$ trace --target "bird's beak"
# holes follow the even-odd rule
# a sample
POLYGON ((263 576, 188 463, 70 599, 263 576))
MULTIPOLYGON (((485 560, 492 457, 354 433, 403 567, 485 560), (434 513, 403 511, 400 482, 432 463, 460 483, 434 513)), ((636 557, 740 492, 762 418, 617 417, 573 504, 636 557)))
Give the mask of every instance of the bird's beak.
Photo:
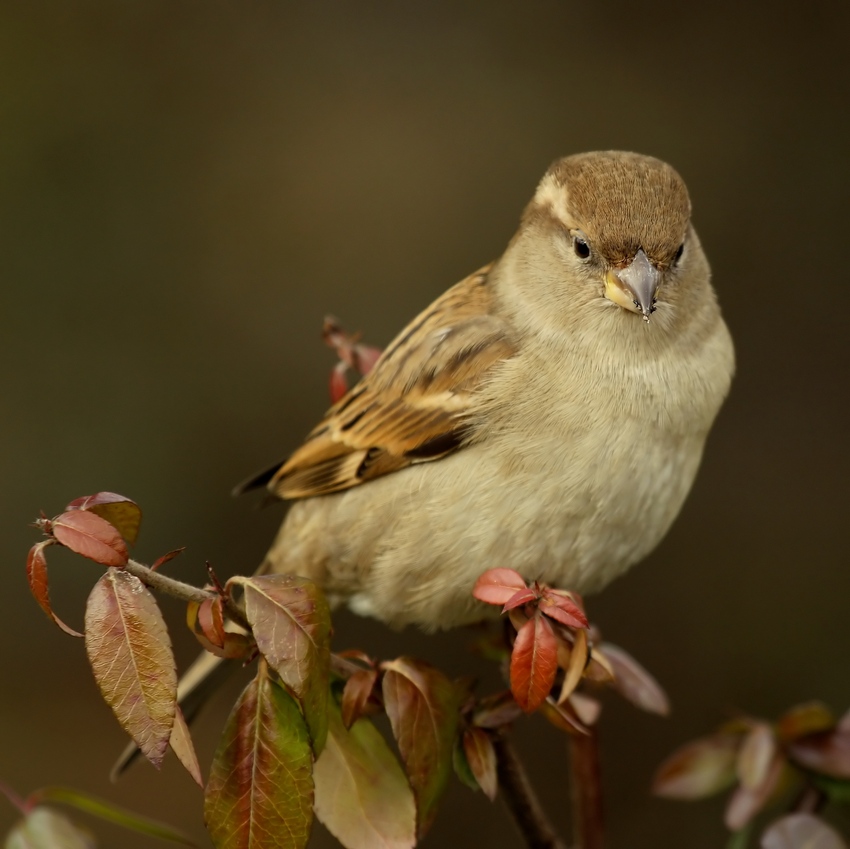
POLYGON ((655 298, 661 273, 648 259, 643 249, 639 249, 632 261, 626 267, 607 271, 605 279, 605 297, 624 309, 641 314, 645 321, 649 321, 649 317, 655 309, 655 298))

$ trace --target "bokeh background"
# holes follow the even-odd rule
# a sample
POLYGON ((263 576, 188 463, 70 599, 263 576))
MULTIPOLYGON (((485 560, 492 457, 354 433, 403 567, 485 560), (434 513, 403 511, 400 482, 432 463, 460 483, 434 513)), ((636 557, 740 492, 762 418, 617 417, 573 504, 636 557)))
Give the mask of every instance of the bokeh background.
MULTIPOLYGON (((674 702, 673 716, 661 721, 609 699, 601 725, 611 848, 722 846, 721 801, 685 805, 656 800, 648 794, 652 769, 677 745, 710 729, 738 707, 767 716, 816 696, 842 711, 850 705, 846 492, 850 460, 847 363, 848 33, 848 4, 812 4, 780 13, 780 4, 708 3, 378 2, 3 1, 0 5, 0 265, 2 435, 0 677, 0 777, 24 793, 44 784, 67 783, 180 825, 203 841, 200 793, 172 761, 158 774, 142 765, 114 787, 105 778, 124 737, 96 692, 81 645, 52 628, 27 594, 23 564, 39 508, 53 515, 71 498, 106 488, 131 495, 146 512, 137 556, 148 561, 180 544, 189 548, 172 572, 198 582, 207 558, 225 575, 254 569, 283 512, 228 497, 236 480, 285 456, 327 406, 327 377, 333 358, 318 339, 323 314, 331 312, 379 346, 442 290, 502 251, 542 171, 558 155, 590 149, 629 148, 667 159, 684 174, 739 359, 739 374, 712 436, 698 483, 670 535, 647 561, 589 604, 594 619, 656 674, 674 702)), ((519 846, 505 810, 455 783, 426 846, 519 846)), ((470 636, 397 634, 344 613, 337 618, 337 646, 359 646, 385 657, 413 651, 459 673, 481 665, 461 650, 470 636)), ((567 831, 565 742, 541 720, 521 723, 520 741, 552 817, 567 831)), ((97 568, 59 552, 52 560, 52 593, 60 613, 77 626, 97 568)), ((205 764, 241 682, 235 681, 198 724, 198 745, 205 764)), ((176 603, 166 602, 181 664, 197 651, 176 603)), ((148 847, 148 840, 93 823, 105 846, 148 847)), ((12 808, 0 802, 0 833, 16 820, 12 808)), ((319 827, 312 846, 335 845, 319 827)))

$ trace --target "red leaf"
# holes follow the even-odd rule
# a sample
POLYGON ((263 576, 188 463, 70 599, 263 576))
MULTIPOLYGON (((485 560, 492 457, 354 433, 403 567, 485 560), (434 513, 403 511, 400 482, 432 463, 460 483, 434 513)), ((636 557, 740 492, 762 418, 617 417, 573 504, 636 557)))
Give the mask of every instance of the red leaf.
POLYGON ((657 770, 653 780, 652 792, 658 796, 672 799, 693 800, 712 795, 732 785, 735 780, 735 768, 739 738, 723 735, 695 740, 681 747, 665 760, 657 770))
POLYGON ((83 637, 83 634, 69 627, 55 614, 50 603, 47 567, 44 549, 54 542, 48 539, 34 545, 29 551, 26 569, 30 589, 35 599, 48 616, 67 634, 77 637, 83 637))
POLYGON ((378 676, 378 671, 372 668, 357 670, 346 682, 342 697, 342 721, 346 729, 351 728, 353 723, 365 713, 367 705, 373 692, 378 676))
POLYGON ((847 849, 847 845, 838 833, 818 817, 807 813, 792 813, 784 816, 772 823, 761 837, 761 849, 847 849))
POLYGON ((61 515, 52 521, 52 532, 57 541, 84 557, 106 566, 115 567, 123 567, 129 559, 126 543, 114 526, 104 519, 90 512, 79 510, 72 510, 61 515))
POLYGON ((515 570, 504 568, 497 568, 486 571, 478 578, 472 592, 473 596, 479 600, 494 605, 504 605, 512 598, 517 591, 527 588, 523 578, 515 570))
POLYGON ((738 831, 746 826, 761 811, 771 798, 778 786, 784 763, 783 759, 777 755, 769 766, 760 784, 750 787, 741 784, 735 791, 730 798, 726 808, 724 819, 726 826, 732 831, 738 831))
POLYGON ((452 753, 456 732, 458 716, 457 692, 452 682, 441 672, 425 662, 411 658, 402 657, 384 664, 383 693, 386 709, 417 803, 418 833, 421 837, 432 823, 439 800, 446 788, 452 769, 452 753))
POLYGON ((348 731, 343 724, 339 708, 332 699, 329 706, 329 731, 326 745, 314 768, 316 816, 347 849, 410 849, 416 844, 416 810, 413 794, 404 772, 383 737, 369 720, 358 720, 348 731))
POLYGON ((311 828, 313 795, 312 756, 308 731, 297 705, 284 688, 272 681, 265 664, 261 663, 257 675, 242 693, 231 713, 215 754, 205 794, 204 818, 214 845, 220 849, 299 849, 307 844, 311 828))
POLYGON ((85 617, 85 633, 86 649, 94 675, 102 694, 121 724, 148 759, 159 767, 169 743, 175 716, 177 678, 167 628, 154 598, 138 578, 122 570, 110 569, 95 585, 88 599, 85 617))
POLYGON ((151 570, 156 571, 160 568, 185 551, 185 547, 180 547, 180 548, 172 550, 161 556, 150 566, 151 570))
POLYGON ((510 672, 511 690, 519 706, 528 713, 535 711, 549 694, 553 684, 557 670, 557 641, 551 626, 546 618, 538 613, 522 626, 515 641, 511 657, 510 672))
POLYGON ((473 714, 472 721, 474 725, 483 728, 499 728, 514 721, 523 714, 510 691, 505 691, 482 699, 473 714))
POLYGON ((537 592, 530 588, 523 588, 515 593, 504 605, 502 611, 503 613, 530 602, 537 600, 538 596, 537 592))
POLYGON ((120 494, 109 492, 101 492, 94 495, 76 499, 67 505, 66 511, 77 510, 88 511, 100 516, 114 526, 128 544, 134 545, 138 536, 141 519, 141 510, 135 502, 120 494))
POLYGON ((793 761, 807 769, 833 778, 850 779, 850 729, 839 727, 836 731, 809 735, 795 741, 788 746, 788 752, 793 761))
POLYGON ((208 599, 201 603, 193 602, 187 602, 187 624, 203 648, 208 652, 221 658, 234 659, 244 658, 256 651, 256 645, 250 636, 240 632, 228 631, 222 626, 220 631, 215 626, 214 609, 220 608, 220 600, 208 599), (207 635, 201 622, 201 614, 204 610, 204 623, 211 632, 207 635))
POLYGON ((465 730, 463 736, 463 743, 464 753, 471 771, 482 790, 491 801, 495 799, 498 789, 496 753, 490 735, 480 728, 470 727, 465 730))
POLYGON ((198 612, 198 623, 204 635, 215 645, 220 648, 224 648, 225 638, 224 622, 222 608, 222 601, 219 596, 214 599, 207 599, 200 604, 198 612))
POLYGON ((545 587, 539 606, 540 610, 545 614, 573 629, 587 628, 589 624, 585 613, 569 594, 563 591, 557 591, 545 587))
POLYGON ((310 731, 316 755, 322 750, 327 732, 327 711, 330 669, 330 613, 324 596, 317 586, 307 579, 292 575, 267 575, 248 578, 231 578, 227 587, 235 585, 243 587, 246 615, 259 650, 300 702, 310 731))
POLYGON ((600 647, 601 652, 610 664, 614 674, 613 687, 624 697, 642 710, 664 716, 668 715, 670 710, 669 701, 664 691, 653 676, 625 651, 610 643, 603 643, 600 647))

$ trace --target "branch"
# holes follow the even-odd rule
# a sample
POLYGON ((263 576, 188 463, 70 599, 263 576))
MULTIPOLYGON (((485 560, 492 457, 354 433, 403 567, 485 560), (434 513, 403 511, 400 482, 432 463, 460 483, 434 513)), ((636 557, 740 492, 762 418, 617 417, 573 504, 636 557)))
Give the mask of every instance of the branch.
POLYGON ((494 742, 497 758, 499 785, 516 824, 524 838, 529 849, 566 849, 565 845, 558 836, 542 808, 534 790, 529 781, 524 767, 505 733, 495 735, 494 742))
POLYGON ((602 849, 604 840, 601 774, 599 759, 598 735, 595 728, 590 726, 587 734, 570 734, 572 815, 573 821, 573 834, 577 849, 602 849))
MULTIPOLYGON (((186 602, 194 602, 199 604, 207 600, 217 598, 218 594, 211 590, 202 589, 167 576, 144 565, 134 560, 129 560, 123 569, 138 578, 147 586, 159 592, 186 602)), ((225 609, 232 620, 243 627, 249 628, 244 612, 239 604, 227 594, 223 598, 225 609)))

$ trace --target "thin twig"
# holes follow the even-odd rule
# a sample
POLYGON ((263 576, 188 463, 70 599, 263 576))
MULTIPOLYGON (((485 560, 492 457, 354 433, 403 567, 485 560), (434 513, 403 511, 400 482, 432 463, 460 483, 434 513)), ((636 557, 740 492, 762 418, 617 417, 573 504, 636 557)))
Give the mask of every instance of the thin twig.
POLYGON ((566 849, 566 845, 560 839, 542 808, 536 794, 529 781, 523 765, 505 732, 495 735, 494 742, 497 757, 499 786, 519 830, 523 836, 529 849, 566 849))
POLYGON ((573 823, 573 833, 576 849, 603 849, 604 839, 602 792, 599 756, 598 736, 595 728, 590 726, 587 734, 570 734, 571 788, 573 823))
MULTIPOLYGON (((186 602, 202 603, 207 600, 219 598, 218 594, 211 590, 203 589, 175 579, 156 571, 134 560, 130 560, 124 567, 126 571, 140 579, 144 584, 157 591, 186 602)), ((248 624, 243 610, 231 597, 224 595, 223 602, 226 610, 231 619, 240 625, 247 628, 248 624)))

